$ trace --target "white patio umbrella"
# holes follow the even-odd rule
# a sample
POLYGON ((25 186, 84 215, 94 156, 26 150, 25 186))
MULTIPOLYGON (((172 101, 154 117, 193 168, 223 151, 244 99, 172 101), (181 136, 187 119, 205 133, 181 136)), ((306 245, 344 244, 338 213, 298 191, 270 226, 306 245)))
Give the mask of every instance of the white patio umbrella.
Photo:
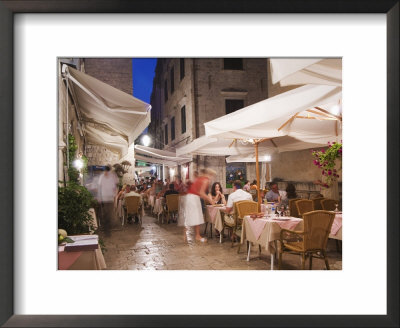
MULTIPOLYGON (((254 145, 255 149, 257 182, 259 187, 259 172, 258 166, 259 144, 269 141, 276 144, 280 137, 291 137, 300 142, 304 142, 304 148, 300 144, 298 149, 311 148, 305 144, 325 145, 328 141, 341 136, 341 115, 333 112, 333 105, 338 104, 341 97, 341 87, 328 85, 305 85, 247 107, 209 122, 205 123, 206 136, 222 138, 241 139, 254 145)), ((258 189, 258 200, 260 204, 259 188, 258 189)))
POLYGON ((274 84, 279 82, 281 86, 294 85, 315 84, 319 84, 341 86, 342 84, 342 62, 341 58, 332 58, 320 59, 310 58, 288 59, 270 59, 270 66, 272 78, 272 83, 274 84))
MULTIPOLYGON (((226 139, 203 136, 194 140, 190 143, 176 149, 176 155, 181 156, 189 154, 193 155, 216 156, 226 156, 233 155, 242 156, 246 155, 253 150, 253 146, 248 143, 243 143, 238 140, 226 139)), ((262 147, 262 151, 266 152, 269 151, 273 151, 270 144, 262 147)))

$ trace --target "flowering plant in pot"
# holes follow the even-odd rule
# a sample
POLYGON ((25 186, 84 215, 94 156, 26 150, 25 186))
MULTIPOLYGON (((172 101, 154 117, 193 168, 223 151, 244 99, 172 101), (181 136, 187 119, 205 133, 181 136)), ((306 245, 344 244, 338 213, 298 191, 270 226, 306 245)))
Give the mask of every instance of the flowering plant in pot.
POLYGON ((327 188, 331 186, 334 181, 336 181, 339 176, 338 172, 341 168, 341 164, 337 170, 336 167, 336 160, 342 158, 342 143, 333 142, 333 143, 328 142, 328 148, 320 150, 312 150, 312 154, 314 157, 313 163, 321 169, 322 169, 322 174, 324 177, 324 181, 321 185, 327 188))

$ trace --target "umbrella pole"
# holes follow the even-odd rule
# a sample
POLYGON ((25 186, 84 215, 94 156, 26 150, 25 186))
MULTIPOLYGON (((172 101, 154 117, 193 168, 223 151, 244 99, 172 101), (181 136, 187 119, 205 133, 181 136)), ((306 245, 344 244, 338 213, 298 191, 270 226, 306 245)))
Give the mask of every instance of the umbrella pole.
POLYGON ((257 187, 257 192, 258 208, 259 213, 261 210, 261 205, 260 188, 260 183, 259 166, 258 149, 258 142, 255 142, 255 149, 256 165, 256 169, 257 187))

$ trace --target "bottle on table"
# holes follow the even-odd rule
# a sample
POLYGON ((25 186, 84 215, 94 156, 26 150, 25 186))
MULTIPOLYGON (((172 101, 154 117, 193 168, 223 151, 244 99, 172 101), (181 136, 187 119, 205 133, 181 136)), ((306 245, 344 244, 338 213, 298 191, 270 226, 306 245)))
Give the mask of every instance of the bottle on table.
POLYGON ((271 207, 271 216, 274 217, 275 217, 275 213, 276 209, 274 204, 272 204, 271 207))
POLYGON ((336 202, 334 212, 338 212, 339 210, 338 209, 338 205, 336 202))

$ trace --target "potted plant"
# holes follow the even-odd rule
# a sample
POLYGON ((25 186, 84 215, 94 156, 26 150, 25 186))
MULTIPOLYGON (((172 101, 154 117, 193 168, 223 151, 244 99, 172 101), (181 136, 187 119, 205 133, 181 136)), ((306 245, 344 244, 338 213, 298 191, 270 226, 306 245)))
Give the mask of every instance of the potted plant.
POLYGON ((58 228, 66 230, 69 235, 83 234, 87 233, 91 230, 93 230, 92 223, 92 217, 88 212, 93 203, 93 197, 89 191, 84 187, 75 182, 71 181, 66 184, 66 187, 59 187, 58 192, 58 228))
POLYGON ((342 155, 342 143, 333 142, 333 143, 328 142, 328 148, 320 150, 312 150, 312 154, 314 157, 313 163, 321 169, 322 169, 323 180, 322 186, 327 188, 331 186, 339 177, 338 173, 341 169, 341 162, 340 163, 340 167, 336 168, 338 158, 341 161, 342 155))

